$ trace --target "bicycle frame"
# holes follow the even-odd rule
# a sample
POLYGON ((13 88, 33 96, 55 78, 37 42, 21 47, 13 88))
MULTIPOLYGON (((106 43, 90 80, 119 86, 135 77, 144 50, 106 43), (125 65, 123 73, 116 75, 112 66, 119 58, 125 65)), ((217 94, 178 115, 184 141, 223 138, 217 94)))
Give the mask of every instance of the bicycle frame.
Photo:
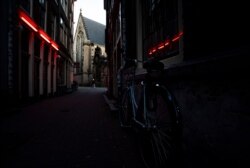
MULTIPOLYGON (((155 126, 150 125, 150 122, 148 122, 147 115, 148 110, 147 108, 147 104, 146 99, 147 101, 146 89, 146 85, 145 81, 141 81, 140 86, 141 84, 142 89, 141 93, 140 91, 141 97, 139 101, 141 101, 142 98, 143 100, 143 106, 142 117, 143 121, 140 121, 137 119, 139 114, 138 111, 138 102, 136 101, 135 94, 135 85, 133 80, 130 85, 127 89, 128 89, 128 93, 130 98, 132 109, 132 118, 134 122, 143 128, 151 128, 155 126)), ((157 82, 154 87, 160 87, 160 86, 157 82)))
POLYGON ((149 69, 144 79, 139 84, 137 79, 135 79, 135 66, 131 72, 130 69, 124 71, 123 75, 126 83, 122 93, 121 102, 120 119, 122 127, 130 127, 135 128, 135 130, 138 134, 138 139, 141 156, 146 167, 165 167, 178 155, 178 144, 180 123, 179 122, 179 106, 174 96, 161 81, 162 72, 157 63, 152 65, 149 65, 149 69))
MULTIPOLYGON (((135 78, 136 74, 136 65, 133 65, 129 67, 131 68, 123 72, 123 67, 121 71, 124 74, 120 76, 125 80, 127 82, 126 87, 126 91, 129 97, 129 101, 131 104, 132 115, 132 120, 143 128, 155 128, 156 126, 152 124, 152 122, 148 120, 153 119, 149 117, 148 116, 149 111, 148 107, 148 103, 152 103, 153 107, 154 108, 156 104, 154 103, 154 99, 150 98, 149 95, 153 92, 160 90, 160 92, 164 91, 167 94, 166 99, 172 103, 174 107, 174 109, 173 110, 178 112, 178 105, 174 102, 176 102, 174 98, 167 88, 163 85, 162 84, 159 79, 160 79, 162 73, 161 68, 162 70, 165 66, 161 63, 158 63, 154 64, 145 64, 145 69, 147 69, 147 73, 148 77, 146 77, 141 81, 139 85, 140 89, 140 99, 137 103, 136 96, 136 87, 137 85, 135 84, 136 80, 135 78), (140 108, 140 107, 144 109, 143 110, 139 112, 140 108)), ((137 60, 133 61, 131 62, 140 62, 137 60)), ((158 93, 158 94, 162 94, 163 93, 158 93)), ((178 118, 178 114, 174 114, 177 115, 178 118)))

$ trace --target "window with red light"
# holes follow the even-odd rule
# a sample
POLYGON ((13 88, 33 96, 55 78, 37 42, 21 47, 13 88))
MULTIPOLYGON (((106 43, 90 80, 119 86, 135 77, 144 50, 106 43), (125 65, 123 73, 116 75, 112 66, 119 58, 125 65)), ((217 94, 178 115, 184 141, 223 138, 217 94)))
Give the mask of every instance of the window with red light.
POLYGON ((155 58, 162 59, 176 55, 179 51, 179 40, 182 35, 182 32, 180 32, 178 22, 178 0, 143 0, 142 10, 143 20, 143 44, 144 58, 146 59, 151 58, 155 58))

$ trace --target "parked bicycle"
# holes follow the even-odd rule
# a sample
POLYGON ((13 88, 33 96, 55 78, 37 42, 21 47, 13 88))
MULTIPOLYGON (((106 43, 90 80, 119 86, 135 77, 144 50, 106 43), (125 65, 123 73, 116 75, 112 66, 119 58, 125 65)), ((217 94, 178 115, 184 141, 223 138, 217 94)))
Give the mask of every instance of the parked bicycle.
POLYGON ((135 77, 137 60, 126 60, 126 64, 130 65, 128 69, 126 66, 120 71, 122 72, 126 82, 126 85, 121 94, 119 116, 121 127, 132 128, 137 131, 136 132, 141 155, 143 161, 148 168, 158 168, 173 165, 178 153, 179 131, 180 126, 179 113, 179 107, 173 94, 161 83, 164 68, 164 64, 158 61, 145 63, 144 68, 148 71, 143 81, 138 82, 135 77))

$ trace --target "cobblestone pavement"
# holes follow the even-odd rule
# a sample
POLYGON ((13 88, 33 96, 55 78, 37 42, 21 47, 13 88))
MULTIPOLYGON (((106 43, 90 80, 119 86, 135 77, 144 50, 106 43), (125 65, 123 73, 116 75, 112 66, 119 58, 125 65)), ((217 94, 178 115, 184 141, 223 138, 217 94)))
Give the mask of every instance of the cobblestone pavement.
POLYGON ((80 88, 75 92, 64 96, 47 99, 16 110, 14 114, 3 117, 0 120, 1 127, 0 134, 1 159, 0 166, 2 168, 8 167, 43 168, 123 168, 139 168, 143 167, 139 158, 133 134, 120 128, 117 117, 111 112, 104 100, 103 95, 107 89, 101 88, 80 88))

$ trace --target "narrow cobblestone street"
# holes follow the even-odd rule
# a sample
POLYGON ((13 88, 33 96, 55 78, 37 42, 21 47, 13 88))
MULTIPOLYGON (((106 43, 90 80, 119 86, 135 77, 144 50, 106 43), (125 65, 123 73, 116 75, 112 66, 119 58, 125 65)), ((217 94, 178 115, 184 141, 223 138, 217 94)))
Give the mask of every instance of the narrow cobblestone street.
POLYGON ((103 88, 78 88, 78 91, 64 96, 44 100, 19 109, 11 115, 7 116, 1 118, 1 128, 0 133, 1 141, 1 157, 0 168, 13 167, 23 167, 44 168, 46 167, 61 168, 65 167, 70 168, 129 168, 134 167, 138 168, 142 167, 137 150, 135 140, 132 134, 120 128, 117 116, 110 112, 108 106, 105 102, 103 96, 107 90, 103 88))

